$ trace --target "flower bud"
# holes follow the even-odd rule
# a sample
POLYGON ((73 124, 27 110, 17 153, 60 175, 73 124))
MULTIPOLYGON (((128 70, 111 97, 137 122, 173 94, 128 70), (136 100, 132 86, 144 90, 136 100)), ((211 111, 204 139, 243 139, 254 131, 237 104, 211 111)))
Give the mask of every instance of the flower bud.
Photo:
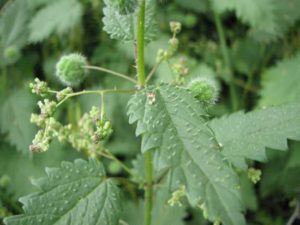
POLYGON ((66 88, 60 91, 56 94, 56 97, 57 101, 61 101, 67 97, 67 95, 71 94, 72 92, 73 94, 73 90, 69 87, 66 88))
POLYGON ((43 81, 41 81, 37 78, 35 78, 34 81, 34 83, 30 83, 29 86, 31 89, 32 93, 34 93, 41 96, 41 97, 45 97, 50 89, 49 88, 47 83, 43 81))
POLYGON ((253 168, 249 168, 248 171, 248 177, 255 185, 261 178, 261 174, 262 174, 261 170, 253 168))
POLYGON ((181 23, 180 22, 172 21, 170 23, 170 28, 172 33, 177 34, 181 31, 181 23))
POLYGON ((119 163, 115 161, 112 161, 109 163, 108 170, 111 174, 117 174, 121 172, 122 168, 119 163))
POLYGON ((56 65, 56 74, 59 79, 64 83, 69 86, 75 86, 79 84, 83 80, 87 73, 87 69, 83 67, 87 66, 87 61, 85 57, 79 54, 74 53, 61 57, 61 58, 56 65))

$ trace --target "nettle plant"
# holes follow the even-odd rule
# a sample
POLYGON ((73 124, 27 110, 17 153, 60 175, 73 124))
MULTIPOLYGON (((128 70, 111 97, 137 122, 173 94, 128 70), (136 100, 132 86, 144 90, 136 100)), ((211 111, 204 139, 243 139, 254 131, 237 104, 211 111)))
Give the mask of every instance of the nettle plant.
POLYGON ((59 168, 46 168, 47 177, 36 180, 34 184, 39 188, 39 192, 19 199, 23 203, 24 214, 6 218, 3 222, 7 225, 55 225, 77 224, 95 225, 142 224, 146 225, 157 224, 157 218, 164 213, 164 224, 176 223, 174 217, 179 225, 186 206, 201 209, 204 217, 215 224, 234 225, 247 224, 244 215, 245 209, 241 194, 244 190, 240 187, 240 174, 248 174, 249 179, 254 183, 259 182, 261 171, 247 166, 253 160, 262 161, 266 160, 265 147, 287 150, 287 139, 300 140, 300 105, 296 103, 261 109, 246 113, 239 112, 220 118, 212 118, 208 109, 217 101, 219 88, 214 77, 200 77, 186 83, 188 69, 182 61, 173 64, 173 80, 169 83, 150 83, 159 65, 170 60, 176 53, 179 43, 177 36, 181 29, 181 23, 171 22, 170 27, 172 34, 166 49, 157 51, 157 64, 146 74, 144 61, 146 44, 154 39, 156 30, 155 13, 155 0, 105 0, 104 17, 104 30, 114 39, 133 42, 136 61, 136 79, 131 77, 105 68, 89 65, 87 59, 79 54, 70 54, 62 57, 56 65, 56 75, 67 87, 60 91, 52 90, 47 83, 36 78, 34 83, 30 83, 31 91, 45 99, 38 102, 41 114, 32 114, 31 121, 40 128, 30 147, 31 152, 46 152, 53 139, 69 143, 76 149, 86 154, 89 160, 78 159, 73 162, 63 162, 59 168), (112 118, 107 118, 105 108, 105 98, 106 94, 121 94, 132 95, 128 105, 129 124, 136 124, 136 136, 141 136, 141 152, 133 167, 126 165, 106 148, 105 144, 113 131, 111 123, 112 118), (55 111, 70 98, 86 94, 100 95, 101 108, 94 107, 80 118, 77 124, 63 124, 55 118, 55 111), (88 70, 97 70, 108 73, 133 83, 132 89, 125 90, 115 89, 74 91, 71 87, 76 87, 88 75, 88 70), (141 191, 140 208, 135 212, 138 218, 143 207, 143 222, 138 219, 134 222, 127 221, 126 211, 133 206, 128 201, 132 203, 138 201, 129 197, 124 201, 126 195, 130 195, 127 186, 135 184, 141 191), (122 177, 107 177, 102 161, 105 157, 113 161, 109 169, 116 170, 123 169, 127 175, 122 177))

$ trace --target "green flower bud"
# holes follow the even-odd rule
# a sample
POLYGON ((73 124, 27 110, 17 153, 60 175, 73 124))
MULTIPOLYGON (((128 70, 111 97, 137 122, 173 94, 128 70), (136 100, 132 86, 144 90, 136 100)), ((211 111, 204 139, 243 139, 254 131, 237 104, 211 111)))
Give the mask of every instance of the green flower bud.
POLYGON ((4 174, 6 175, 2 175, 0 179, 0 187, 6 187, 11 183, 11 179, 8 175, 4 174))
POLYGON ((67 97, 67 95, 71 94, 72 92, 73 94, 73 90, 69 87, 66 88, 62 90, 56 94, 56 99, 59 101, 61 101, 67 97))
POLYGON ((48 132, 45 130, 39 130, 32 142, 32 143, 29 147, 30 151, 33 152, 46 152, 49 148, 50 143, 51 139, 49 136, 48 132))
POLYGON ((112 127, 110 122, 104 120, 102 121, 97 122, 96 126, 96 130, 92 138, 94 142, 95 143, 99 143, 97 142, 102 141, 108 139, 112 133, 113 132, 112 127))
POLYGON ((172 33, 177 34, 181 31, 181 23, 180 22, 172 21, 170 23, 170 29, 172 33))
POLYGON ((186 197, 186 191, 185 186, 181 186, 179 189, 172 193, 172 197, 168 200, 168 204, 171 206, 176 206, 174 205, 182 206, 181 200, 185 195, 186 197))
POLYGON ((249 168, 248 171, 248 178, 255 184, 259 181, 260 181, 262 173, 261 170, 253 168, 249 168))
POLYGON ((41 96, 41 97, 45 97, 48 93, 49 89, 50 90, 47 83, 43 81, 41 81, 37 78, 35 78, 34 81, 34 83, 30 83, 29 86, 31 89, 32 93, 34 93, 41 96))
POLYGON ((64 83, 67 85, 71 86, 75 86, 79 84, 83 80, 87 73, 87 69, 83 67, 87 65, 87 61, 85 57, 79 54, 73 53, 74 54, 67 55, 62 57, 56 65, 56 74, 59 79, 64 83))
POLYGON ((41 111, 41 116, 44 118, 51 116, 55 111, 57 103, 53 101, 51 101, 48 99, 44 99, 44 102, 40 101, 39 100, 38 105, 41 111))
POLYGON ((4 57, 5 61, 9 64, 13 64, 20 58, 21 54, 19 48, 18 48, 15 46, 9 46, 11 47, 7 47, 4 51, 4 57))
POLYGON ((195 96, 199 101, 206 105, 211 105, 216 103, 218 96, 218 89, 217 85, 215 81, 206 77, 202 77, 204 78, 198 78, 194 80, 193 80, 188 84, 188 88, 195 96))
POLYGON ((112 161, 109 163, 108 170, 111 174, 117 174, 121 172, 122 168, 119 163, 115 161, 112 161))

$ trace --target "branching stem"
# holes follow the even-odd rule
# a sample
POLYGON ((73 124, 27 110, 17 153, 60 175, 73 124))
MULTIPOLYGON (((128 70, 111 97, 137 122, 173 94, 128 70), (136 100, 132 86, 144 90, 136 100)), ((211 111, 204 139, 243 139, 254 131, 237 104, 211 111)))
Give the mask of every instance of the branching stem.
POLYGON ((137 84, 137 81, 134 79, 127 76, 127 75, 116 72, 115 71, 104 68, 103 67, 93 66, 87 65, 89 66, 84 66, 84 68, 88 69, 95 70, 108 73, 118 77, 122 78, 135 84, 137 84))
POLYGON ((161 59, 160 61, 156 63, 148 75, 146 79, 146 83, 148 83, 151 79, 157 70, 159 66, 162 62, 161 59))
MULTIPOLYGON (((58 103, 56 107, 58 107, 64 103, 67 100, 72 97, 87 94, 98 94, 102 95, 106 93, 132 93, 136 91, 137 90, 131 90, 113 89, 106 89, 104 90, 84 90, 79 92, 75 92, 67 95, 63 100, 58 103)), ((50 91, 52 92, 50 93, 58 93, 56 92, 50 91)))
POLYGON ((300 218, 300 205, 298 201, 296 204, 296 205, 295 209, 293 213, 289 219, 286 225, 293 225, 296 219, 299 218, 300 218))

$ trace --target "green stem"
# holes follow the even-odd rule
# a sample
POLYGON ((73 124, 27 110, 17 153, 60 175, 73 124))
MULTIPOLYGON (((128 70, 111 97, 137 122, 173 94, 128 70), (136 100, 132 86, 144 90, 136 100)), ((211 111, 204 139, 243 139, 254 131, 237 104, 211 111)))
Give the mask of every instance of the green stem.
POLYGON ((227 44, 226 43, 226 39, 224 30, 221 19, 218 13, 213 9, 214 19, 218 34, 223 60, 224 60, 227 72, 228 72, 227 77, 224 77, 224 79, 229 85, 230 97, 232 106, 232 110, 234 111, 238 109, 238 97, 236 92, 236 88, 233 82, 232 81, 234 77, 231 63, 227 44))
POLYGON ((98 153, 96 153, 102 156, 112 160, 116 162, 130 175, 135 178, 140 182, 143 180, 140 176, 128 167, 120 160, 108 150, 103 150, 105 151, 102 151, 98 153))
POLYGON ((140 9, 138 15, 137 34, 136 40, 137 42, 137 57, 136 61, 137 67, 137 71, 138 83, 140 87, 144 87, 145 83, 145 71, 144 52, 145 45, 144 41, 144 37, 145 27, 144 28, 145 22, 145 0, 140 0, 140 9))
POLYGON ((135 84, 137 83, 137 81, 125 75, 111 70, 104 68, 96 66, 84 66, 84 68, 88 69, 95 70, 108 73, 118 77, 122 78, 135 84))
POLYGON ((147 151, 144 156, 145 156, 145 176, 146 180, 145 189, 145 199, 144 218, 144 225, 151 225, 152 213, 152 204, 153 186, 153 176, 152 172, 153 168, 152 161, 152 153, 151 151, 147 151))
MULTIPOLYGON (((63 100, 58 103, 56 107, 58 107, 64 103, 67 100, 72 97, 73 97, 86 94, 98 94, 102 95, 106 93, 131 93, 136 91, 134 90, 129 90, 113 89, 107 89, 103 90, 84 90, 79 92, 75 92, 67 95, 63 100)), ((52 92, 54 91, 50 91, 50 93, 54 93, 52 92)), ((53 92, 55 93, 57 93, 57 92, 53 92)))
POLYGON ((157 70, 159 66, 162 62, 161 59, 160 61, 156 63, 148 75, 146 79, 146 83, 148 83, 151 79, 157 70))
MULTIPOLYGON (((137 60, 136 58, 137 70, 138 84, 141 88, 145 86, 146 79, 145 74, 144 52, 145 42, 144 44, 145 26, 145 0, 140 0, 140 7, 138 15, 137 34, 136 40, 137 42, 137 60)), ((145 181, 146 179, 145 188, 145 197, 144 220, 144 225, 151 225, 152 211, 152 182, 153 178, 152 171, 152 155, 151 151, 148 151, 144 154, 145 158, 145 181)))

